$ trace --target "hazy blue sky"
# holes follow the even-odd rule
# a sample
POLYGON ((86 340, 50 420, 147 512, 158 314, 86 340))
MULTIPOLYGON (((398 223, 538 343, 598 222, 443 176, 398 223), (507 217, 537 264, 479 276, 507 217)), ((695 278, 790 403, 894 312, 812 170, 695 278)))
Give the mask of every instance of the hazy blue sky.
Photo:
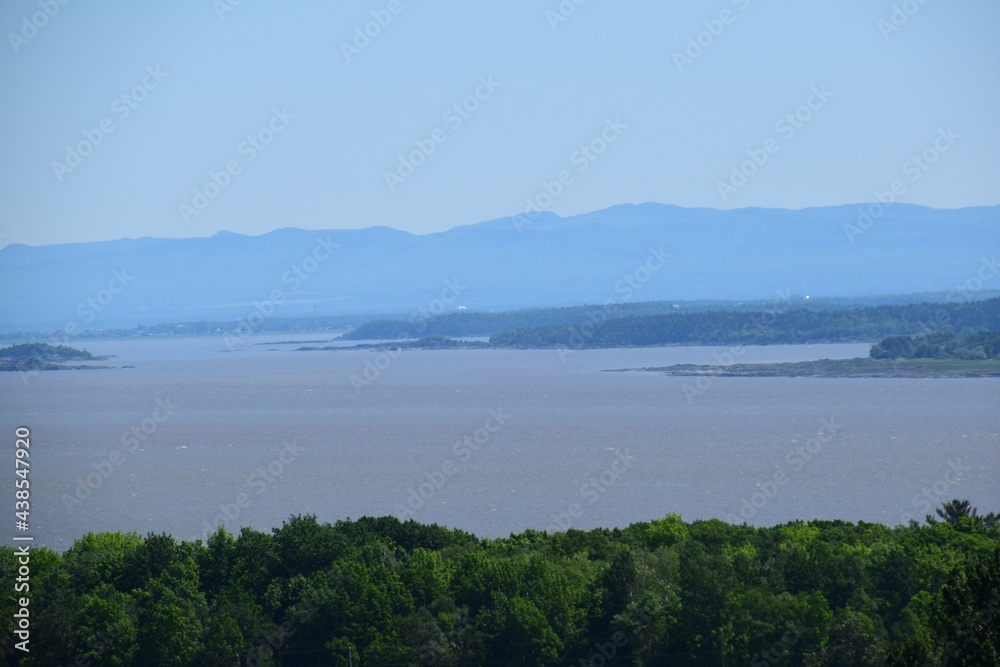
POLYGON ((519 213, 565 170, 564 183, 539 202, 560 216, 644 201, 722 208, 753 206, 796 208, 867 201, 898 179, 905 185, 901 200, 941 208, 1000 204, 1000 4, 993 0, 895 2, 889 0, 652 2, 564 1, 562 18, 558 0, 491 2, 267 2, 263 0, 168 2, 10 0, 1 7, 0 87, 3 97, 0 241, 42 244, 146 236, 207 236, 224 229, 256 235, 278 227, 352 228, 383 224, 419 234, 519 213), (399 157, 421 149, 425 148, 413 173, 389 185, 385 172, 399 174, 399 157), (229 163, 235 175, 215 177, 227 185, 204 202, 194 195, 229 163), (743 182, 731 172, 752 155, 764 162, 743 182), (373 37, 345 55, 366 23, 373 37), (89 156, 67 158, 67 147, 82 143, 89 156), (928 149, 933 166, 907 162, 928 149), (795 125, 780 119, 799 112, 795 125))

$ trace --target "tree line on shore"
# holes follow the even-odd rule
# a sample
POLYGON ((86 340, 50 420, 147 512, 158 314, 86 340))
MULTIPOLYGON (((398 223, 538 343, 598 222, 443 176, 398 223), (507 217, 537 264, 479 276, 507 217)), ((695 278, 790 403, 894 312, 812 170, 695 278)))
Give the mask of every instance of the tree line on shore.
POLYGON ((918 336, 905 336, 891 337, 881 341, 871 348, 870 357, 876 359, 949 359, 972 360, 994 360, 1000 358, 1000 332, 985 332, 962 335, 940 331, 918 336))
POLYGON ((808 308, 791 308, 781 304, 764 311, 743 311, 721 310, 622 317, 611 317, 596 310, 588 321, 581 323, 519 328, 490 336, 490 342, 496 347, 564 347, 569 348, 650 346, 676 344, 698 345, 788 344, 871 341, 893 336, 907 336, 939 331, 956 334, 1000 331, 1000 298, 980 301, 957 303, 929 303, 875 306, 862 308, 819 310, 808 308))
POLYGON ((678 344, 708 345, 832 342, 875 340, 891 336, 914 335, 939 330, 957 334, 1000 330, 1000 298, 912 303, 900 297, 900 303, 861 306, 871 300, 862 297, 805 301, 786 295, 778 300, 750 302, 632 302, 496 311, 467 311, 440 313, 416 313, 408 317, 341 315, 302 317, 267 316, 247 329, 246 323, 227 321, 205 321, 141 325, 128 329, 103 329, 72 334, 23 331, 0 333, 0 339, 45 339, 64 344, 72 338, 233 335, 242 340, 251 334, 310 332, 351 329, 340 337, 346 340, 384 340, 415 339, 431 336, 465 337, 488 336, 497 347, 603 347, 678 344))

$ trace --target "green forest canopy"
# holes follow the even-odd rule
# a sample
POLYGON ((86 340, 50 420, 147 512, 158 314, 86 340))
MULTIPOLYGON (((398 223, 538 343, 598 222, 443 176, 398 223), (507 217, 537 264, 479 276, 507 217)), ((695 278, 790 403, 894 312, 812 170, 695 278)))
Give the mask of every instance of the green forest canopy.
POLYGON ((925 335, 908 337, 890 337, 874 345, 869 353, 872 359, 946 359, 983 360, 1000 358, 1000 332, 987 332, 961 335, 945 332, 936 332, 925 335))
MULTIPOLYGON (((570 530, 552 534, 531 530, 503 539, 481 539, 461 531, 387 517, 320 523, 312 516, 294 516, 269 534, 245 527, 237 536, 220 529, 207 542, 178 542, 166 534, 87 533, 62 555, 40 548, 31 554, 31 654, 15 651, 9 623, 3 643, 8 664, 35 665, 720 665, 906 665, 1000 665, 1000 529, 996 515, 979 516, 966 500, 949 502, 923 525, 896 526, 838 521, 795 522, 768 528, 732 525, 716 520, 685 523, 677 514, 619 529, 570 530)), ((13 619, 14 549, 1 547, 4 618, 13 619)))
POLYGON ((703 345, 752 344, 775 344, 870 341, 898 335, 912 335, 941 330, 956 334, 1000 331, 1000 298, 966 303, 892 305, 838 310, 821 310, 781 307, 766 311, 708 311, 613 318, 595 308, 589 321, 579 324, 526 327, 493 335, 489 341, 498 347, 560 347, 571 348, 652 346, 674 344, 703 345))

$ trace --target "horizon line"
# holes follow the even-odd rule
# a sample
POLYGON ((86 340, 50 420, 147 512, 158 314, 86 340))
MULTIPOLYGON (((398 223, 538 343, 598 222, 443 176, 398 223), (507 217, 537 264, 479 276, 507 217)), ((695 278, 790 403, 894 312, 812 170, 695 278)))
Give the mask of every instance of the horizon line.
MULTIPOLYGON (((224 234, 253 238, 257 238, 285 230, 329 232, 377 230, 389 230, 416 237, 447 233, 459 229, 494 223, 507 219, 512 220, 528 214, 526 210, 506 216, 456 225, 443 230, 417 233, 386 225, 370 225, 362 227, 299 227, 291 226, 277 227, 258 234, 250 234, 221 229, 209 234, 197 236, 128 236, 88 241, 73 241, 44 244, 32 244, 16 242, 4 243, 5 235, 0 235, 0 253, 7 248, 17 246, 34 248, 99 243, 111 243, 123 241, 160 240, 208 239, 224 234)), ((950 208, 942 208, 906 202, 891 202, 887 205, 877 201, 845 204, 809 206, 798 208, 756 206, 717 208, 701 206, 684 206, 662 202, 648 201, 636 204, 630 202, 615 204, 606 207, 564 216, 549 210, 538 211, 537 216, 548 215, 563 220, 609 211, 617 208, 653 206, 693 211, 710 211, 722 214, 743 211, 768 211, 801 212, 821 209, 862 208, 877 204, 887 207, 904 207, 925 209, 931 211, 962 211, 966 210, 1000 208, 1000 204, 963 206, 950 208)))

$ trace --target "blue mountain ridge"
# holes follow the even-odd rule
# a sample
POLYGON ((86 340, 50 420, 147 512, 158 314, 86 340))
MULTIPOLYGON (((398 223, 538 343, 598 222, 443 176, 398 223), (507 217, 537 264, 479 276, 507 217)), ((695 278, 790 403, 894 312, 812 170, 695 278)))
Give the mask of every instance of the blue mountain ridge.
MULTIPOLYGON (((147 238, 42 246, 8 245, 0 250, 0 330, 55 328, 75 321, 81 328, 116 327, 172 321, 240 319, 274 297, 276 316, 419 312, 445 295, 446 307, 486 310, 628 301, 716 299, 772 299, 781 290, 820 296, 851 296, 952 290, 968 281, 1000 248, 1000 206, 941 210, 898 203, 859 225, 859 212, 873 205, 821 207, 798 210, 753 208, 721 210, 648 203, 628 204, 565 218, 551 213, 497 219, 421 236, 390 228, 308 230, 286 227, 255 237, 223 231, 206 238, 147 238), (655 257, 661 252, 671 255, 661 268, 655 257), (323 244, 338 245, 326 261, 323 244), (631 276, 634 288, 622 288, 624 277, 631 276)), ((983 288, 1000 288, 998 276, 983 288)))

